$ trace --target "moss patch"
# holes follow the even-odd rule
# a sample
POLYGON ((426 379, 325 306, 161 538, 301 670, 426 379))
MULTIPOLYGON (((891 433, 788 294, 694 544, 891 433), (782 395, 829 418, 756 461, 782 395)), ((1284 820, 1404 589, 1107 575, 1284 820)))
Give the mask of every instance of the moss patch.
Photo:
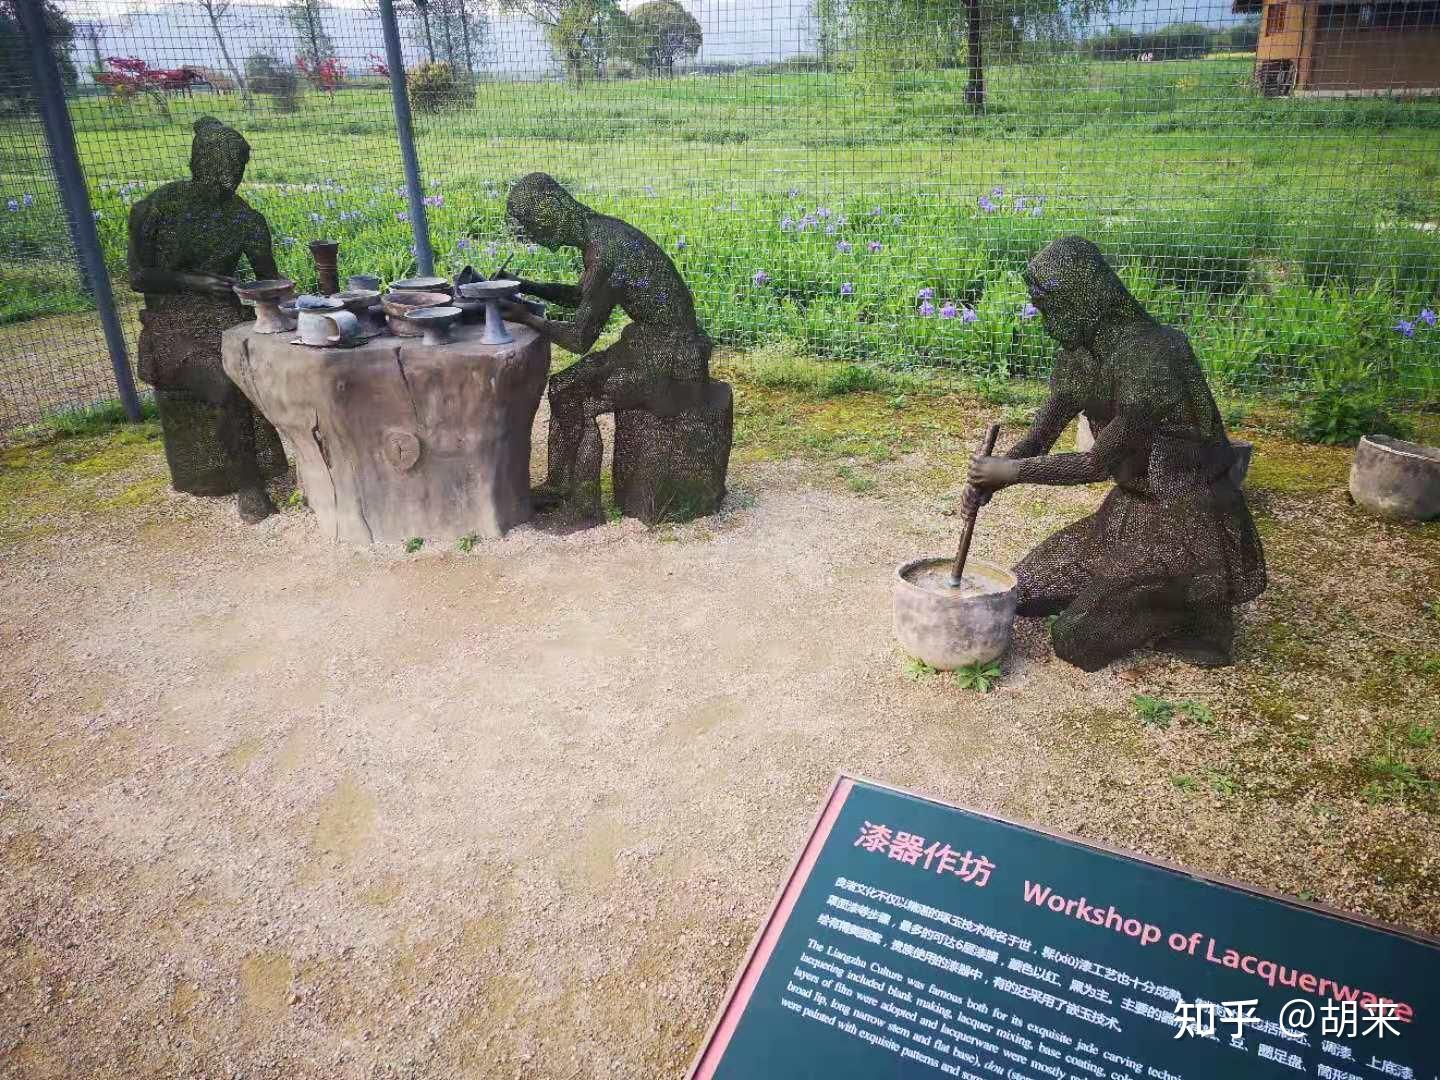
POLYGON ((158 423, 149 422, 115 429, 105 433, 73 437, 50 435, 0 450, 0 541, 31 539, 56 531, 55 519, 96 510, 113 510, 141 505, 165 489, 165 477, 155 475, 156 466, 163 469, 163 451, 158 423))

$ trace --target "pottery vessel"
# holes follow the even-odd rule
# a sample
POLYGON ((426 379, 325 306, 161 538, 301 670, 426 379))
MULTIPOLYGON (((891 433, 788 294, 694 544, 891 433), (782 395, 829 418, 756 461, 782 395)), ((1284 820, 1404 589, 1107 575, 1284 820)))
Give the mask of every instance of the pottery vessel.
POLYGON ((449 305, 440 306, 412 309, 404 317, 409 323, 420 327, 423 333, 423 344, 428 346, 443 345, 451 340, 450 328, 463 315, 459 308, 449 305))
POLYGON ((289 279, 277 278, 238 283, 233 286, 236 296, 244 303, 253 305, 256 315, 255 324, 251 332, 265 334, 284 332, 295 329, 295 323, 281 311, 281 303, 293 296, 294 282, 289 279))
POLYGON ((1016 579, 1010 571, 974 558, 966 564, 965 577, 978 579, 990 586, 990 591, 976 593, 923 587, 911 579, 919 572, 941 569, 948 575, 951 558, 934 557, 914 560, 897 567, 893 585, 893 615, 896 638, 907 653, 938 670, 952 670, 969 665, 987 663, 1000 657, 1009 645, 1016 608, 1016 579))
POLYGON ((1357 505, 1376 515, 1390 520, 1425 521, 1440 518, 1440 449, 1381 435, 1371 435, 1362 439, 1356 450, 1349 481, 1349 490, 1357 505))
POLYGON ((391 287, 391 292, 418 292, 443 293, 448 297, 453 297, 454 290, 447 278, 440 276, 419 276, 392 282, 391 287))
POLYGON ((323 347, 342 346, 358 342, 362 335, 358 318, 344 307, 341 301, 332 297, 303 296, 297 299, 297 326, 301 341, 308 345, 323 347))
POLYGON ((422 332, 418 326, 407 321, 405 317, 409 311, 427 307, 447 306, 451 298, 445 293, 399 290, 393 289, 382 298, 382 308, 388 319, 389 329, 398 336, 409 337, 420 337, 422 332))
POLYGON ((516 298, 521 282, 511 279, 497 279, 468 283, 460 287, 464 299, 484 301, 485 307, 485 330, 480 340, 484 345, 509 344, 513 339, 506 328, 499 307, 499 300, 516 298))

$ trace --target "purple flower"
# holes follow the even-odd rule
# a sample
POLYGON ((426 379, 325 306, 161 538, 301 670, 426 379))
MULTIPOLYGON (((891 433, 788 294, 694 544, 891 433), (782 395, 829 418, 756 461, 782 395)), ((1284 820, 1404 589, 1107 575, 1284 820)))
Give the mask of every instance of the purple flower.
POLYGON ((439 194, 434 196, 428 196, 423 199, 424 205, 435 208, 442 208, 444 204, 444 198, 439 194))
POLYGON ((1415 330, 1415 322, 1402 319, 1395 324, 1394 329, 1407 338, 1413 338, 1415 330))
POLYGON ((780 231, 785 232, 789 232, 795 228, 795 222, 793 218, 788 215, 781 218, 779 225, 780 231))
POLYGON ((799 189, 791 187, 787 193, 789 198, 794 198, 799 197, 800 193, 799 189))
POLYGON ((683 251, 687 249, 688 245, 686 238, 682 236, 676 240, 676 251, 683 251))
POLYGON ((754 285, 759 286, 763 286, 770 281, 770 275, 762 269, 755 272, 752 278, 754 285))
POLYGON ((13 198, 7 199, 7 210, 10 212, 18 212, 20 209, 20 204, 18 200, 13 198))
POLYGON ((1025 211, 1025 200, 1022 196, 1015 200, 1014 209, 1017 213, 1025 211))
POLYGON ((842 254, 848 254, 852 252, 854 246, 848 241, 842 240, 836 243, 836 247, 837 251, 842 254))
POLYGON ((948 301, 939 309, 939 317, 946 319, 953 319, 960 313, 953 302, 948 301))
POLYGON ((918 314, 923 317, 928 317, 934 315, 936 311, 934 304, 927 299, 919 305, 918 314))
POLYGON ((22 205, 27 208, 33 205, 34 201, 34 196, 30 193, 25 193, 22 197, 22 205))
POLYGON ((933 288, 929 287, 923 287, 918 291, 917 300, 930 300, 934 298, 935 292, 933 288))
POLYGON ((961 313, 961 319, 962 323, 969 324, 974 323, 978 321, 978 315, 974 309, 966 306, 961 313))
POLYGON ((457 240, 456 245, 457 250, 463 251, 468 249, 472 243, 469 238, 463 237, 457 240))
POLYGON ((404 223, 408 222, 408 212, 404 211, 398 211, 395 216, 397 222, 404 223))
POLYGON ((815 212, 816 218, 823 220, 831 217, 831 209, 824 207, 819 207, 815 212))
POLYGON ((988 213, 993 212, 999 207, 987 196, 981 196, 978 200, 979 208, 983 211, 988 213))
POLYGON ((991 196, 997 199, 1003 197, 1004 193, 1003 187, 997 185, 992 189, 991 196))
POLYGON ((871 211, 871 216, 876 218, 883 217, 884 213, 883 208, 879 206, 874 206, 871 211))
POLYGON ((850 282, 841 283, 840 290, 840 295, 843 297, 849 297, 854 295, 854 285, 850 282))
POLYGON ((872 254, 877 254, 883 251, 883 245, 881 242, 872 240, 867 245, 868 251, 872 254))
POLYGON ((827 236, 833 236, 838 234, 838 225, 834 223, 830 223, 825 228, 825 232, 827 236))
POLYGON ((1028 320, 1036 317, 1039 313, 1038 309, 1032 303, 1027 301, 1022 308, 1020 312, 1020 318, 1028 320))
POLYGON ((1434 328, 1437 323, 1437 315, 1434 309, 1426 308, 1421 310, 1418 316, 1418 321, 1425 324, 1427 327, 1434 328))
POLYGON ((818 219, 810 214, 805 214, 800 220, 797 227, 797 231, 802 233, 810 229, 818 226, 818 219))
POLYGON ((1037 204, 1029 212, 1031 216, 1037 217, 1042 215, 1043 207, 1037 204))
POLYGON ((282 244, 288 247, 298 243, 298 239, 294 237, 287 237, 282 238, 282 244))

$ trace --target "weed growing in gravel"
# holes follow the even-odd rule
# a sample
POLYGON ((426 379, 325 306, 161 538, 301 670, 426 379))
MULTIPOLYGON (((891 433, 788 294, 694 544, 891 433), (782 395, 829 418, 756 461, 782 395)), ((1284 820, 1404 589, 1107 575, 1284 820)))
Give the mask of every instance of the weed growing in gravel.
POLYGON ((992 661, 985 663, 978 663, 963 666, 953 672, 953 678, 961 688, 975 690, 981 693, 988 693, 1002 676, 1001 668, 998 662, 992 661))
POLYGON ((472 532, 463 536, 457 540, 456 545, 457 550, 467 554, 471 552, 478 542, 479 538, 477 534, 472 532))
POLYGON ((425 542, 423 538, 417 537, 412 537, 405 542, 404 549, 407 554, 418 552, 423 547, 425 542))

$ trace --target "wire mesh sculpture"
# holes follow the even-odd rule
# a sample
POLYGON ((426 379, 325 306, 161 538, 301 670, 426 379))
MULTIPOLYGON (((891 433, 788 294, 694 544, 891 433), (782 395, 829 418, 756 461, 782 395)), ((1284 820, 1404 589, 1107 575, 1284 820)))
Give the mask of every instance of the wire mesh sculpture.
POLYGON ((236 193, 249 160, 250 146, 238 132, 210 116, 195 121, 189 179, 166 184, 132 206, 129 221, 129 273, 132 288, 144 294, 138 361, 139 376, 154 387, 172 485, 178 491, 211 496, 235 494, 242 519, 254 523, 274 512, 264 482, 286 470, 286 457, 276 431, 254 408, 221 368, 221 334, 248 317, 232 289, 242 257, 260 279, 278 277, 268 223, 236 193))
POLYGON ((1157 323, 1128 291, 1091 241, 1068 236, 1049 245, 1028 263, 1024 279, 1049 335, 1059 344, 1049 396, 1027 434, 1002 457, 976 456, 971 465, 967 505, 1011 484, 1070 485, 1115 480, 1097 512, 1048 538, 1017 565, 1019 615, 1056 616, 1051 635, 1058 657, 1090 672, 1150 644, 1204 667, 1232 662, 1233 607, 1260 595, 1267 582, 1262 547, 1243 495, 1229 474, 1235 456, 1202 370, 1184 333, 1157 323), (1067 424, 1083 411, 1090 420, 1096 439, 1088 453, 1049 453, 1067 424))
POLYGON ((560 504, 574 520, 599 520, 602 444, 596 417, 616 413, 615 486, 621 509, 647 520, 682 520, 713 511, 722 499, 733 425, 729 387, 709 380, 711 343, 699 324, 691 291, 670 259, 650 237, 622 220, 600 214, 577 201, 549 175, 533 172, 513 184, 506 209, 512 232, 552 250, 566 246, 582 250, 584 269, 578 285, 521 282, 521 292, 574 309, 569 321, 548 320, 519 304, 506 304, 505 318, 526 324, 569 352, 590 354, 549 380, 551 410, 547 483, 537 494, 542 503, 560 504), (602 351, 590 353, 616 307, 630 317, 617 342, 602 351))

